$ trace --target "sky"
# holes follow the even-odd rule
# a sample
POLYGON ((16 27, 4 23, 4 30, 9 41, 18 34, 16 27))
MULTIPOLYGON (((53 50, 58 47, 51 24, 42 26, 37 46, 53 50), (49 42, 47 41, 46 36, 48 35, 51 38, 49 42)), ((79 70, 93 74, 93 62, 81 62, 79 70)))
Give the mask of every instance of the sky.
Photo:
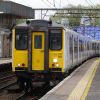
POLYGON ((93 5, 91 6, 98 4, 100 4, 100 0, 8 0, 11 1, 16 2, 30 7, 35 8, 60 8, 64 7, 69 4, 75 5, 79 5, 80 4, 86 6, 93 5))
MULTIPOLYGON (((67 7, 65 6, 71 4, 76 6, 80 4, 81 5, 87 6, 92 5, 93 6, 97 4, 100 4, 100 0, 8 0, 11 1, 21 4, 34 8, 60 8, 67 7)), ((47 14, 45 11, 44 13, 43 11, 42 18, 45 19, 49 19, 49 18, 52 14, 53 16, 55 12, 51 11, 48 11, 47 14), (45 14, 46 13, 46 16, 45 15, 45 14)), ((41 19, 41 12, 37 11, 35 13, 35 19, 41 19)))

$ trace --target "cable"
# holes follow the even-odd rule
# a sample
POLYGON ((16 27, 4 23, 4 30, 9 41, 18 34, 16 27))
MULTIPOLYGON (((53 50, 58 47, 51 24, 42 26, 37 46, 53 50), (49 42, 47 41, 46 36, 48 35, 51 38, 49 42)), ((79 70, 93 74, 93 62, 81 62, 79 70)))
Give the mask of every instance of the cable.
MULTIPOLYGON (((47 2, 55 8, 57 9, 55 5, 55 0, 53 0, 53 4, 54 3, 53 5, 49 0, 46 0, 47 2)), ((44 19, 48 11, 46 11, 46 13, 44 15, 43 19, 44 19)))
MULTIPOLYGON (((94 3, 90 0, 88 1, 92 4, 91 7, 95 10, 96 7, 94 3), (93 6, 92 7, 92 5, 93 5, 93 6)), ((92 17, 89 18, 94 18, 95 20, 96 14, 94 15, 93 13, 92 17)), ((95 22, 93 22, 93 26, 95 26, 95 22)), ((87 1, 88 0, 86 0, 86 1, 87 1)), ((94 34, 95 36, 95 33, 94 34)))
MULTIPOLYGON (((93 6, 93 8, 94 10, 96 6, 95 5, 91 0, 89 0, 93 6)), ((95 18, 94 16, 93 18, 95 18)))
MULTIPOLYGON (((50 7, 52 7, 45 2, 43 1, 45 0, 42 0, 43 3, 48 6, 50 7)), ((44 19, 48 11, 49 10, 47 10, 44 15, 42 19, 44 19)))
POLYGON ((45 2, 43 1, 45 0, 42 0, 44 4, 50 7, 52 6, 49 5, 45 2))
POLYGON ((90 0, 89 0, 94 7, 95 7, 95 4, 90 0))
POLYGON ((52 4, 49 0, 45 0, 55 8, 58 9, 53 5, 55 4, 52 4))
POLYGON ((59 0, 59 3, 58 0, 57 1, 56 3, 56 0, 54 0, 54 5, 56 6, 57 4, 60 8, 61 6, 62 1, 61 3, 62 0, 59 0))
POLYGON ((91 8, 95 8, 86 0, 85 0, 91 8))
POLYGON ((54 8, 55 6, 55 0, 53 0, 54 4, 54 8))
POLYGON ((43 19, 44 19, 48 11, 48 9, 44 15, 43 19))
POLYGON ((53 6, 55 6, 48 0, 46 0, 47 2, 53 6))

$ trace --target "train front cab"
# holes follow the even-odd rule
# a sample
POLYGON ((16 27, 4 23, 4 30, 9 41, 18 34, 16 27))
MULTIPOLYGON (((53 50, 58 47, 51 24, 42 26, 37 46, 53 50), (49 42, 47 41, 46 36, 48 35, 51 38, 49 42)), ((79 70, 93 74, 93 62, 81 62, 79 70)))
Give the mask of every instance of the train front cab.
POLYGON ((27 42, 28 38, 28 29, 25 27, 15 27, 17 28, 13 29, 12 40, 12 69, 14 72, 18 72, 22 71, 27 70, 28 64, 28 48, 27 50, 28 46, 27 42))
POLYGON ((64 54, 63 37, 63 29, 50 28, 48 32, 48 39, 46 37, 46 32, 44 31, 32 31, 31 34, 31 56, 31 71, 28 70, 30 66, 29 65, 30 62, 29 61, 28 44, 28 29, 22 28, 15 28, 17 29, 13 30, 13 62, 12 67, 13 65, 13 71, 15 71, 18 76, 26 77, 26 73, 34 75, 36 74, 36 78, 38 75, 40 78, 43 77, 45 78, 45 76, 48 77, 48 74, 51 78, 54 77, 59 77, 58 75, 63 73, 64 71, 64 54), (48 54, 47 52, 48 49, 48 54), (46 41, 48 40, 48 42, 46 41))
POLYGON ((55 78, 60 79, 62 79, 64 72, 64 29, 62 28, 53 28, 49 29, 49 69, 51 73, 52 71, 52 77, 56 76, 55 77, 55 78))

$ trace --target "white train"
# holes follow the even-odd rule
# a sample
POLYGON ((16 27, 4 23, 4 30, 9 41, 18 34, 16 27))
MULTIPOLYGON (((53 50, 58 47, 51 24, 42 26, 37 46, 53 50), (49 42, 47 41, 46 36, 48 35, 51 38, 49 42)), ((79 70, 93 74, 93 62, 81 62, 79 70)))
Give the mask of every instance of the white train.
POLYGON ((100 54, 100 42, 95 40, 94 39, 87 36, 88 37, 81 35, 83 34, 80 34, 69 29, 66 29, 65 27, 65 31, 64 34, 65 32, 64 45, 65 49, 64 52, 65 50, 64 56, 65 66, 65 70, 71 69, 70 68, 75 66, 92 57, 99 56, 100 54))
POLYGON ((24 25, 22 25, 16 26, 13 30, 13 45, 12 47, 13 51, 12 55, 13 61, 12 68, 13 70, 16 74, 17 75, 20 82, 21 84, 21 78, 25 78, 30 79, 31 75, 35 77, 32 77, 36 80, 40 79, 44 81, 48 81, 61 78, 64 74, 77 65, 81 64, 81 63, 89 58, 100 55, 100 42, 88 37, 82 35, 64 27, 65 26, 54 24, 53 23, 43 20, 34 20, 29 23, 24 25))

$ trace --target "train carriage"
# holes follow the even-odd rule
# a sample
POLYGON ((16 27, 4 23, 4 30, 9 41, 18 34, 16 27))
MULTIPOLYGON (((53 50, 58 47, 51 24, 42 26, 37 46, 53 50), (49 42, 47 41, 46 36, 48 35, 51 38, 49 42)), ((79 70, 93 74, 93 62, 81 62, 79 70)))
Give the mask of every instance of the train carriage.
POLYGON ((34 21, 32 24, 32 27, 26 26, 16 26, 16 27, 13 31, 13 71, 14 71, 19 74, 22 71, 29 71, 31 74, 33 71, 33 75, 35 73, 42 73, 47 74, 53 72, 64 72, 64 44, 63 40, 64 36, 64 31, 63 27, 58 26, 54 27, 53 28, 50 24, 48 27, 48 22, 44 21, 34 21), (44 25, 43 23, 44 22, 44 25))
POLYGON ((13 45, 12 52, 13 62, 12 67, 14 72, 16 73, 17 77, 21 79, 21 78, 30 79, 30 77, 34 79, 35 81, 40 80, 45 81, 58 80, 62 79, 65 74, 66 73, 71 69, 75 67, 76 65, 80 64, 84 61, 91 57, 97 53, 99 53, 99 48, 98 46, 100 45, 99 41, 97 46, 97 42, 94 43, 91 39, 75 32, 71 30, 64 27, 64 26, 53 23, 51 21, 39 20, 34 20, 29 23, 24 25, 22 25, 16 26, 13 30, 13 38, 12 45, 13 45), (95 49, 93 48, 95 45, 95 49))

